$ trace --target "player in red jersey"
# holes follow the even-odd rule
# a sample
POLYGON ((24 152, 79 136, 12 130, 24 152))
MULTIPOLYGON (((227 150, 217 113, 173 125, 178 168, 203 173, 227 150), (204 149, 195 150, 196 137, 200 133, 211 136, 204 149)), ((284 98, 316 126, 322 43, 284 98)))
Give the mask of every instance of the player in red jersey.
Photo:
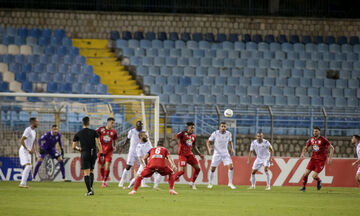
POLYGON ((114 129, 113 128, 115 124, 115 119, 111 117, 107 119, 107 123, 106 126, 101 127, 96 130, 100 136, 100 140, 102 147, 104 156, 104 160, 100 160, 100 154, 98 155, 99 159, 98 161, 100 168, 100 173, 103 181, 102 186, 103 188, 107 186, 106 182, 110 172, 110 167, 112 160, 112 156, 115 144, 115 142, 118 138, 116 130, 114 129))
POLYGON ((314 171, 312 178, 317 181, 317 189, 320 190, 321 188, 321 180, 318 176, 318 175, 323 169, 325 165, 326 161, 329 166, 331 163, 332 158, 334 150, 334 148, 328 140, 323 136, 321 136, 320 132, 321 132, 319 127, 314 127, 313 132, 313 137, 308 140, 305 147, 303 149, 300 157, 304 159, 304 155, 307 150, 307 148, 311 145, 313 149, 313 151, 311 159, 308 164, 305 172, 303 178, 303 186, 300 191, 304 191, 306 190, 306 186, 308 179, 308 177, 311 171, 314 171), (328 158, 328 154, 328 148, 330 148, 330 153, 328 158))
POLYGON ((190 185, 195 191, 196 189, 195 182, 198 175, 200 171, 200 168, 198 164, 199 163, 192 151, 193 148, 197 154, 202 158, 200 159, 204 159, 204 157, 200 152, 196 146, 196 137, 194 134, 193 135, 195 126, 193 122, 187 122, 187 130, 179 133, 174 137, 175 140, 179 140, 179 153, 178 151, 179 159, 179 163, 180 167, 178 172, 176 174, 176 180, 185 173, 187 163, 191 165, 195 170, 195 171, 192 176, 192 181, 191 179, 190 185))
POLYGON ((173 160, 170 155, 169 151, 165 148, 161 146, 163 145, 159 142, 157 147, 152 148, 145 156, 144 159, 146 166, 139 176, 136 179, 135 183, 134 188, 129 194, 136 194, 136 192, 140 185, 143 178, 151 177, 155 172, 156 172, 163 176, 168 175, 169 175, 169 181, 168 179, 169 187, 169 193, 172 195, 177 195, 177 193, 174 189, 175 178, 176 166, 173 160), (166 162, 166 160, 170 163, 171 167, 171 169, 169 166, 166 162))

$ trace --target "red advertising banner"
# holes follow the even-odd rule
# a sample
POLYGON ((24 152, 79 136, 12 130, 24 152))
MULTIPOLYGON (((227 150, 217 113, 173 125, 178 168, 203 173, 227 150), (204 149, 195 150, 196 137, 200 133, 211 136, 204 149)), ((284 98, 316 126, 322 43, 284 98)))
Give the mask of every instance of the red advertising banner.
MULTIPOLYGON (((297 158, 287 158, 275 157, 273 160, 273 164, 270 168, 271 182, 271 186, 300 186, 302 176, 310 159, 310 158, 303 159, 297 158)), ((355 179, 355 175, 358 168, 351 165, 356 159, 339 159, 335 158, 330 165, 326 165, 322 172, 318 175, 322 180, 324 186, 345 187, 357 187, 358 183, 355 179)), ((247 163, 247 157, 232 157, 233 160, 234 170, 233 184, 238 185, 250 185, 250 177, 252 165, 256 157, 253 157, 249 166, 247 163)), ((67 154, 65 158, 69 158, 69 161, 66 165, 66 175, 68 179, 75 181, 82 181, 83 177, 80 168, 80 154, 67 154)), ((123 169, 126 167, 126 161, 127 155, 121 155, 115 154, 113 157, 113 161, 111 167, 111 172, 109 181, 117 182, 120 180, 123 169)), ((208 184, 211 160, 211 157, 207 156, 205 160, 200 160, 201 173, 200 173, 196 182, 198 184, 208 184)), ((214 180, 214 184, 226 185, 228 183, 227 174, 227 168, 221 163, 216 172, 217 176, 214 180)), ((178 183, 186 183, 190 181, 192 172, 192 168, 188 165, 187 170, 178 183)), ((265 185, 265 175, 262 168, 256 175, 257 185, 265 185)), ((135 165, 128 176, 129 179, 135 176, 138 165, 135 165)), ((101 179, 98 173, 98 167, 96 164, 95 173, 99 182, 101 179)), ((310 175, 308 183, 314 185, 316 185, 310 175)), ((178 163, 178 155, 172 155, 176 163, 178 163)), ((167 180, 165 176, 162 180, 164 184, 167 180)))

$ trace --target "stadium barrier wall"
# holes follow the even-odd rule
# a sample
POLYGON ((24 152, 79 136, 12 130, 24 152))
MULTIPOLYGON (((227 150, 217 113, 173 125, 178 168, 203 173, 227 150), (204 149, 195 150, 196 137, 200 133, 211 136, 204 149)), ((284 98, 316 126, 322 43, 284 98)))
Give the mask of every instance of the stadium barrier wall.
MULTIPOLYGON (((301 178, 305 170, 310 158, 303 159, 284 157, 275 157, 272 165, 270 169, 272 186, 299 186, 301 183, 301 178)), ((351 165, 355 159, 341 159, 335 158, 330 165, 326 165, 324 169, 319 175, 322 180, 324 186, 343 187, 357 187, 358 185, 355 179, 357 168, 351 165)), ((250 165, 247 164, 247 157, 232 156, 234 167, 234 176, 233 183, 236 185, 250 185, 250 176, 251 170, 255 157, 253 157, 250 165)), ((0 157, 0 180, 12 180, 19 181, 21 177, 22 168, 19 167, 19 163, 14 161, 18 158, 12 158, 0 157)), ((73 181, 83 181, 83 176, 80 171, 80 154, 73 153, 65 155, 65 162, 66 178, 73 181)), ((127 154, 114 154, 110 174, 109 181, 117 183, 120 179, 122 171, 126 165, 127 154)), ((201 171, 196 182, 198 184, 208 184, 211 161, 211 156, 206 156, 205 160, 200 160, 201 171)), ((217 170, 217 178, 214 179, 214 184, 227 185, 227 168, 221 163, 217 170)), ((50 160, 55 166, 50 166, 53 170, 46 170, 46 173, 53 176, 43 180, 61 181, 61 176, 58 164, 56 160, 50 160)), ((180 179, 177 183, 184 184, 190 181, 192 170, 188 164, 187 172, 180 179)), ((256 175, 257 185, 265 185, 265 175, 261 169, 256 175)), ((139 167, 136 165, 131 169, 130 176, 133 177, 139 167)), ((101 181, 96 162, 95 172, 96 180, 101 181)), ((316 185, 310 175, 308 185, 316 185)), ((174 161, 178 164, 178 156, 173 154, 174 161)), ((161 183, 167 183, 167 177, 163 177, 161 183)))

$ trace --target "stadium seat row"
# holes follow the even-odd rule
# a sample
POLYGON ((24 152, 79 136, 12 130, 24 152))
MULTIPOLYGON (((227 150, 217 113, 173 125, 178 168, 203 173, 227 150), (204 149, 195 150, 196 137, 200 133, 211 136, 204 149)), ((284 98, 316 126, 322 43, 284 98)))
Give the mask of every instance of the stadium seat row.
MULTIPOLYGON (((209 33, 203 34, 198 32, 191 34, 187 32, 184 32, 179 35, 177 32, 171 32, 167 34, 166 32, 158 32, 157 34, 153 32, 146 32, 145 37, 143 32, 138 31, 133 34, 128 31, 123 31, 120 37, 119 31, 111 31, 110 36, 110 40, 116 40, 120 39, 127 40, 133 39, 138 40, 148 39, 146 40, 155 40, 157 39, 163 41, 168 39, 173 41, 180 40, 185 41, 185 42, 190 40, 197 41, 220 42, 227 41, 227 40, 232 42, 239 41, 239 34, 229 34, 228 38, 226 34, 220 33, 215 36, 213 33, 209 33)), ((248 42, 252 41, 258 43, 262 42, 271 43, 275 42, 282 43, 301 43, 305 44, 310 43, 321 44, 319 43, 333 44, 337 43, 340 44, 344 44, 349 43, 353 45, 355 44, 359 44, 359 38, 356 36, 351 36, 349 39, 345 36, 340 36, 336 38, 333 36, 326 36, 325 38, 322 36, 317 36, 313 37, 306 35, 302 36, 300 41, 300 36, 296 35, 291 35, 289 38, 285 35, 278 35, 275 39, 274 35, 266 35, 263 37, 262 35, 256 34, 252 36, 249 34, 242 34, 242 42, 248 42)))
POLYGON ((27 37, 29 36, 37 38, 43 37, 46 38, 59 38, 61 39, 65 37, 66 36, 65 31, 64 29, 55 29, 53 32, 51 29, 47 29, 31 28, 32 29, 22 28, 9 27, 5 28, 0 26, 0 36, 8 35, 9 36, 14 36, 27 37))
POLYGON ((243 43, 245 42, 237 42, 233 43, 227 41, 219 43, 212 43, 205 41, 195 42, 197 41, 189 41, 185 42, 180 40, 175 41, 165 40, 166 41, 155 40, 151 41, 147 40, 127 40, 117 40, 115 44, 116 48, 135 48, 133 49, 142 48, 147 49, 151 48, 162 49, 162 48, 169 49, 178 49, 187 48, 193 50, 199 49, 204 51, 211 50, 235 50, 240 51, 247 50, 270 51, 279 51, 290 52, 294 51, 299 52, 327 52, 336 53, 341 52, 345 53, 354 52, 360 53, 360 44, 353 45, 345 44, 341 45, 335 44, 330 44, 330 45, 322 43, 318 44, 309 43, 304 45, 299 43, 294 44, 288 43, 270 43, 270 44, 262 42, 258 43, 252 42, 243 43))

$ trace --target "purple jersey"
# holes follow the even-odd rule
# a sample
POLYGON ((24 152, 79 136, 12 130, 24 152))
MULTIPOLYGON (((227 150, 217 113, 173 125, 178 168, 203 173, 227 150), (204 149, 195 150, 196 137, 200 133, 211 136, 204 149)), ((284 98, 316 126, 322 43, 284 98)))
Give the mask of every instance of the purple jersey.
POLYGON ((55 134, 57 135, 52 135, 51 131, 47 131, 43 136, 42 135, 38 141, 39 147, 45 150, 55 149, 54 148, 56 147, 56 143, 59 143, 60 147, 61 148, 62 148, 61 135, 60 133, 55 134))

